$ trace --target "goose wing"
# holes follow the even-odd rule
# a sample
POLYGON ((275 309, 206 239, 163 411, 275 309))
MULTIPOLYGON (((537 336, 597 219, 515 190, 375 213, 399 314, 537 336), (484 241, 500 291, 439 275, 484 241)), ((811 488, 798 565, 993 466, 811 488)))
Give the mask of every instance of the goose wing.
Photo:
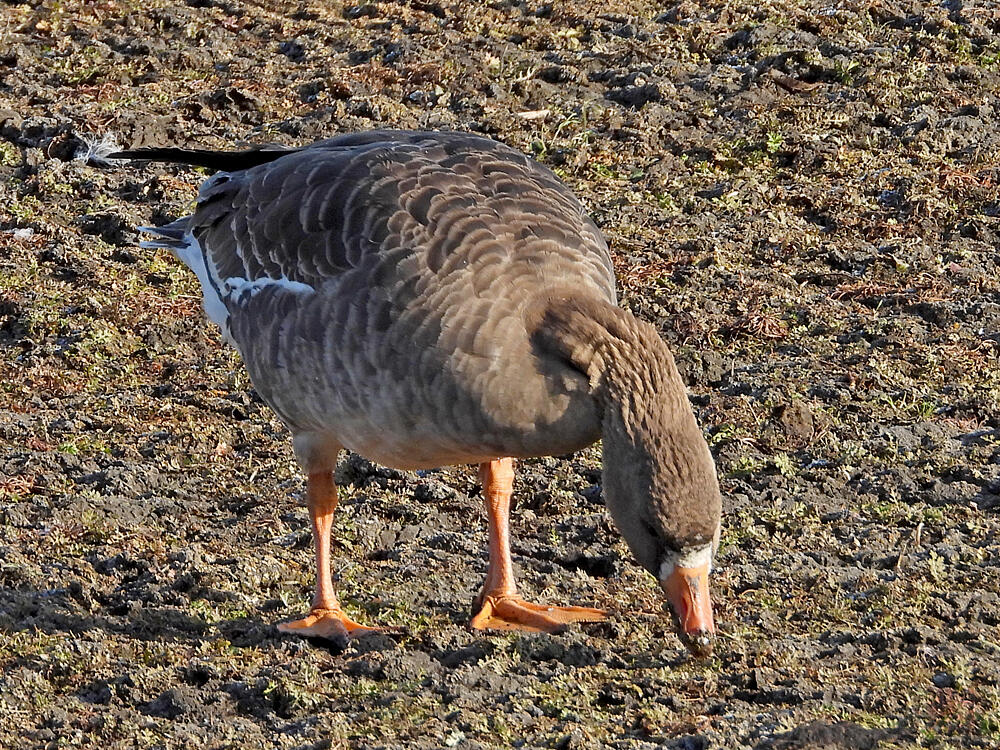
POLYGON ((479 136, 457 133, 374 131, 321 141, 301 149, 264 148, 235 154, 172 149, 155 157, 228 168, 204 182, 195 212, 182 227, 200 245, 209 274, 220 292, 228 279, 235 288, 268 280, 297 282, 314 288, 349 269, 377 263, 377 255, 402 251, 419 257, 421 268, 435 274, 464 267, 491 249, 475 239, 506 242, 506 253, 531 257, 537 267, 554 252, 573 264, 582 264, 585 273, 613 291, 613 271, 605 242, 579 202, 549 170, 503 144, 479 136))

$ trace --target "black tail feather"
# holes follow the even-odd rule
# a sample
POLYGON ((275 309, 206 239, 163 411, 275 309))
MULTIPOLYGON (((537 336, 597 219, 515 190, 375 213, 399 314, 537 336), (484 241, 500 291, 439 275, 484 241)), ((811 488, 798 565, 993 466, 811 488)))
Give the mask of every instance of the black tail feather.
POLYGON ((106 159, 144 160, 177 163, 203 167, 220 171, 238 171, 267 163, 299 150, 269 144, 244 151, 233 152, 167 147, 157 147, 120 151, 109 154, 106 159))

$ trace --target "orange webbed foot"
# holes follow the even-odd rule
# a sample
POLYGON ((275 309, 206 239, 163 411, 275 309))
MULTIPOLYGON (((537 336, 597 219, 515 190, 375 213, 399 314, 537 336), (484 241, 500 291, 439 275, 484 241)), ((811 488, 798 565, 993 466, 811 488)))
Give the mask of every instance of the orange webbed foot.
POLYGON ((484 596, 479 610, 473 617, 469 625, 474 629, 483 630, 517 630, 529 632, 540 632, 557 633, 565 630, 571 622, 596 622, 605 620, 607 616, 605 611, 592 608, 572 606, 563 607, 543 605, 528 602, 516 596, 507 595, 497 596, 484 596))
POLYGON ((339 607, 333 608, 324 608, 314 607, 306 617, 296 620, 277 624, 277 628, 280 633, 327 640, 345 647, 349 640, 374 633, 387 632, 384 628, 364 626, 352 620, 339 607))

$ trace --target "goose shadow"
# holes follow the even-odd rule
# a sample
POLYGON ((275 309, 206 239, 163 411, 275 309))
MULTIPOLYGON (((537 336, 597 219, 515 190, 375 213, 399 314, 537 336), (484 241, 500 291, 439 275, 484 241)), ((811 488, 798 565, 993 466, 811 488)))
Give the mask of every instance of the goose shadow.
POLYGON ((11 635, 30 632, 79 638, 91 634, 116 635, 143 642, 162 642, 195 646, 222 639, 237 647, 253 646, 278 636, 273 623, 264 621, 261 617, 249 616, 210 622, 178 606, 130 601, 124 601, 106 605, 99 603, 78 587, 72 585, 66 588, 44 590, 0 588, 0 634, 11 635))

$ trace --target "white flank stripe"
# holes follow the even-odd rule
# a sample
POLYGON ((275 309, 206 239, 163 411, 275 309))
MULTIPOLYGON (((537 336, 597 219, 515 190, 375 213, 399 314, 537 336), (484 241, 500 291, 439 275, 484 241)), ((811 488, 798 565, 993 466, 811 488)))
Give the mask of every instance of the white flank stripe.
POLYGON ((223 283, 222 287, 227 299, 236 302, 242 302, 246 293, 251 297, 267 287, 278 287, 288 292, 296 294, 310 294, 316 292, 313 286, 282 276, 278 278, 265 277, 252 280, 238 277, 227 278, 223 283))
MULTIPOLYGON (((311 294, 316 291, 311 285, 289 279, 285 276, 274 278, 265 277, 252 280, 240 277, 230 277, 224 280, 218 278, 217 268, 206 263, 206 256, 194 235, 188 232, 180 239, 174 239, 169 233, 159 232, 164 239, 141 242, 140 247, 166 247, 172 250, 176 256, 196 274, 201 286, 204 310, 209 319, 219 326, 224 339, 235 346, 230 329, 230 306, 235 307, 245 304, 258 293, 267 288, 277 288, 283 292, 295 294, 311 294)), ((157 233, 157 228, 140 228, 146 231, 157 233)))

